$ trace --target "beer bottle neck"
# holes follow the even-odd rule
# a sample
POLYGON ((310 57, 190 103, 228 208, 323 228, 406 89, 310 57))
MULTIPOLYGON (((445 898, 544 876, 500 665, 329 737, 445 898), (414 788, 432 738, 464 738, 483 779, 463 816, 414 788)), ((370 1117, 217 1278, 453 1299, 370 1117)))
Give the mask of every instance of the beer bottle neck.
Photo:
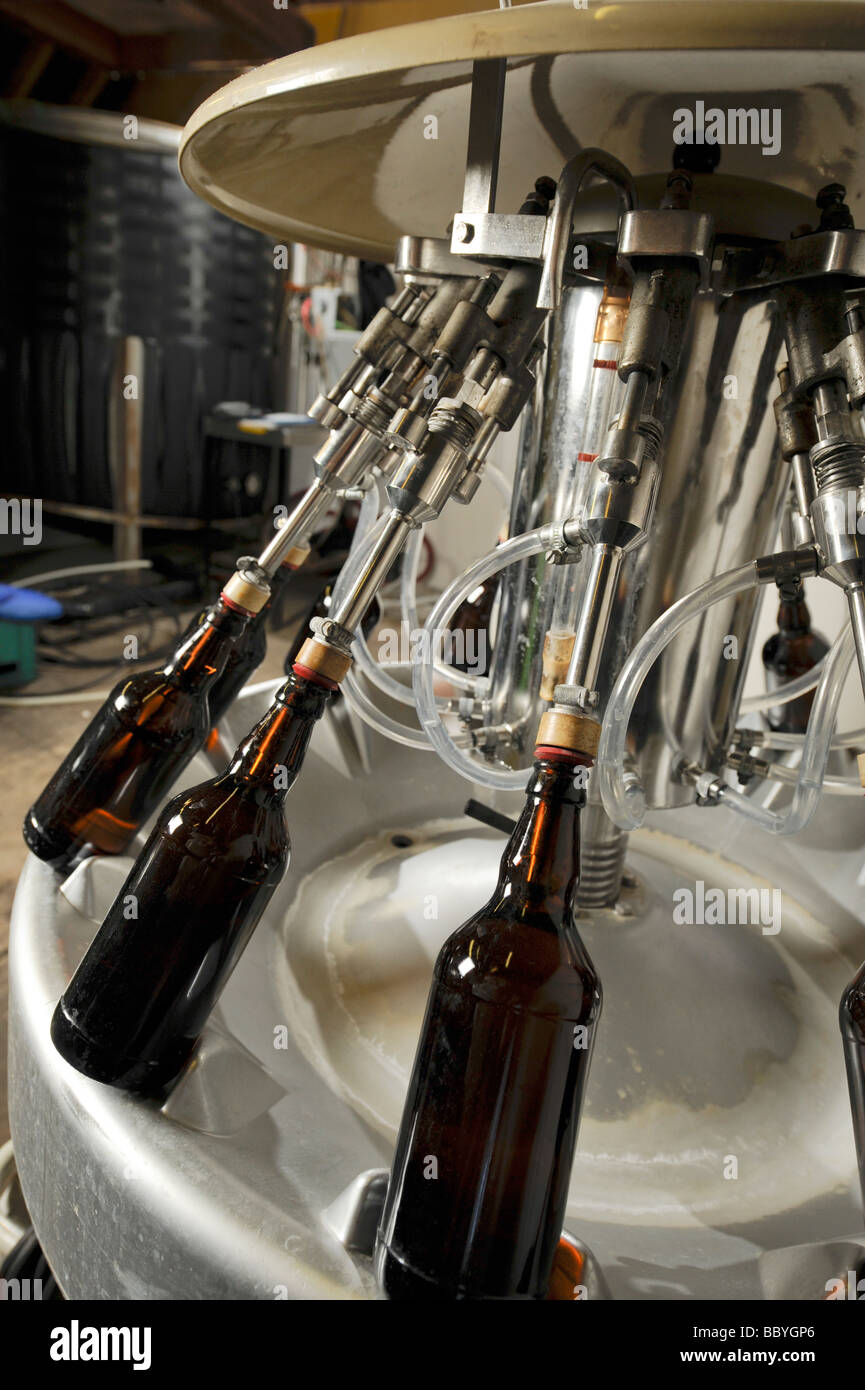
POLYGON ((785 634, 802 634, 810 631, 810 614, 804 598, 804 587, 800 581, 796 585, 782 591, 777 618, 779 631, 785 634))
POLYGON ((243 631, 249 619, 249 615, 236 607, 228 605, 221 599, 203 614, 201 620, 186 636, 170 660, 163 668, 163 672, 170 682, 189 692, 206 692, 222 672, 235 640, 243 631))
POLYGON ((569 916, 579 877, 579 813, 585 802, 585 792, 573 784, 578 765, 587 765, 587 759, 575 764, 573 757, 554 758, 546 756, 536 761, 528 787, 525 806, 502 857, 496 894, 497 904, 504 915, 517 917, 539 911, 559 926, 569 916))
POLYGON ((272 792, 275 798, 281 801, 293 783, 302 765, 315 722, 322 716, 332 691, 292 672, 277 694, 269 710, 238 748, 229 768, 229 774, 239 780, 272 792))

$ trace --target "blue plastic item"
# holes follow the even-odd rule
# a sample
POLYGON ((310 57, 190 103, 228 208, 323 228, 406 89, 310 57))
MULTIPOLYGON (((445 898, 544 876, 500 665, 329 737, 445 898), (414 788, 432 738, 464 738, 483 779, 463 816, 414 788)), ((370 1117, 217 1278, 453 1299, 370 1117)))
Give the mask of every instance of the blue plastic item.
POLYGON ((63 606, 58 600, 39 591, 0 584, 0 620, 9 622, 26 623, 55 620, 61 617, 64 611, 63 606))

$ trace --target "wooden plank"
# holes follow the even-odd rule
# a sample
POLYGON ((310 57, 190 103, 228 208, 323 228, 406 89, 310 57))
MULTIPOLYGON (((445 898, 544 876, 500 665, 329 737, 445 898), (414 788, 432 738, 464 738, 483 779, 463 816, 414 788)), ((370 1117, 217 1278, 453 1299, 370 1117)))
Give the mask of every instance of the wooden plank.
POLYGON ((4 96, 11 98, 22 98, 28 96, 38 81, 56 50, 55 44, 45 39, 32 39, 27 44, 4 90, 4 96))
POLYGON ((109 73, 99 65, 90 64, 74 89, 69 99, 69 105, 91 107, 100 95, 109 80, 109 73))
POLYGON ((117 36, 109 29, 58 0, 0 0, 0 14, 26 30, 40 35, 65 48, 109 69, 119 67, 120 45, 117 36))
POLYGON ((315 29, 291 0, 283 0, 278 9, 272 0, 261 0, 260 4, 247 0, 196 0, 197 6, 223 23, 244 34, 254 34, 267 42, 274 56, 290 53, 312 46, 315 41, 315 29))

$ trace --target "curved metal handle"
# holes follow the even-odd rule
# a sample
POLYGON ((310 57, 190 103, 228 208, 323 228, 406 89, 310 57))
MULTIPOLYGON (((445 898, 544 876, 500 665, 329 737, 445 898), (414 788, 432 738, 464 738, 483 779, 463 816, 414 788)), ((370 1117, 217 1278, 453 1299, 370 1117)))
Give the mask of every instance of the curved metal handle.
POLYGON ((543 309, 557 309, 561 302, 567 251, 577 195, 586 177, 592 173, 602 176, 615 187, 624 211, 634 210, 637 200, 636 190, 633 178, 626 166, 607 152, 597 148, 589 148, 572 157, 565 165, 558 181, 556 194, 547 225, 544 248, 544 264, 539 286, 537 306, 543 309))

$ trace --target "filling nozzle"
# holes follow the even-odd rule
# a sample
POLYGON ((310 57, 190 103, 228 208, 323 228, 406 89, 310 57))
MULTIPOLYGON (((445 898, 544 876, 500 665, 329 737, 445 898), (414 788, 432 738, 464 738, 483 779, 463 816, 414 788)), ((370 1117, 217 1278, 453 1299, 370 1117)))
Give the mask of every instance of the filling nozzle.
POLYGON ((821 559, 821 573, 843 589, 846 596, 862 685, 865 693, 865 443, 855 426, 843 382, 832 382, 819 384, 813 394, 814 416, 817 438, 808 455, 817 491, 810 504, 810 517, 814 537, 821 559))
MULTIPOLYGON (((801 281, 776 285, 774 296, 782 320, 789 364, 781 373, 782 399, 775 403, 783 454, 792 464, 795 504, 793 527, 795 543, 807 546, 807 527, 795 514, 807 515, 819 559, 818 572, 845 590, 862 685, 865 692, 865 443, 859 411, 865 403, 865 340, 861 305, 848 303, 849 284, 844 278, 823 273, 801 281)), ((829 185, 818 194, 817 203, 822 213, 818 232, 829 236, 854 225, 841 185, 829 185)))
POLYGON ((329 429, 335 429, 345 422, 346 417, 342 402, 349 392, 361 392, 380 372, 388 354, 410 335, 410 331, 421 316, 434 292, 427 287, 412 284, 404 287, 389 305, 382 306, 355 344, 353 360, 332 387, 313 401, 308 412, 311 417, 329 429))
POLYGON ((381 527, 373 545, 345 596, 333 605, 332 612, 325 618, 314 618, 311 623, 312 634, 300 648, 296 664, 300 669, 338 685, 346 675, 351 665, 351 647, 355 632, 391 567, 402 551, 410 531, 415 528, 415 523, 402 513, 392 509, 381 527))
MULTIPOLYGON (((304 546, 336 497, 362 484, 376 468, 388 474, 398 460, 391 425, 426 375, 434 373, 438 363, 432 353, 466 306, 481 313, 501 282, 495 274, 481 277, 448 277, 432 292, 411 286, 399 294, 392 306, 381 309, 355 347, 357 359, 325 397, 319 397, 309 413, 331 425, 329 437, 314 456, 317 477, 259 557, 258 564, 266 583, 293 550, 304 546)), ((441 350, 438 355, 452 377, 459 365, 459 355, 441 350)), ((435 389, 423 410, 428 414, 435 406, 435 389)))
POLYGON ((535 384, 531 369, 542 346, 537 341, 547 314, 535 306, 539 268, 520 264, 511 268, 497 285, 488 308, 483 305, 489 289, 466 302, 475 330, 475 343, 457 395, 439 400, 433 408, 421 446, 405 455, 386 489, 392 507, 362 568, 354 578, 349 591, 305 646, 299 660, 317 670, 314 663, 321 660, 331 669, 344 663, 347 671, 353 633, 413 529, 436 517, 466 478, 461 500, 468 501, 476 488, 482 464, 499 430, 511 428, 535 384))

